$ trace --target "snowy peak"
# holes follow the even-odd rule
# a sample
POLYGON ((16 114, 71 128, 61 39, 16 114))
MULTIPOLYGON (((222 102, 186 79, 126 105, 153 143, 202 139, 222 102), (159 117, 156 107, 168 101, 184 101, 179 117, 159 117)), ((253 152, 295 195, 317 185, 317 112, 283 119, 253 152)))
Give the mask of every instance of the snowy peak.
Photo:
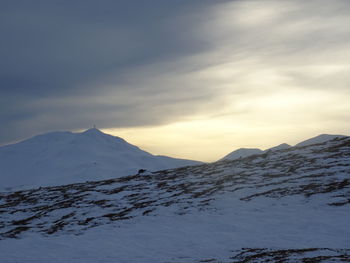
POLYGON ((36 136, 30 139, 14 144, 0 147, 0 188, 11 187, 30 187, 52 185, 58 185, 119 177, 137 173, 141 169, 145 169, 149 171, 154 171, 200 164, 202 162, 161 156, 155 156, 129 143, 121 138, 106 134, 96 128, 92 128, 80 133, 64 132, 53 132, 36 136))
POLYGON ((301 147, 316 144, 323 143, 328 141, 333 140, 337 138, 342 138, 347 137, 349 136, 341 135, 334 135, 326 134, 322 134, 317 136, 301 142, 295 145, 297 147, 301 147))
POLYGON ((123 139, 119 137, 107 134, 95 128, 91 128, 83 132, 75 134, 75 143, 84 145, 85 144, 89 144, 93 147, 94 145, 98 147, 100 147, 103 145, 108 148, 114 148, 123 151, 123 150, 144 152, 142 153, 147 154, 148 154, 137 147, 129 143, 123 139))
POLYGON ((263 153, 263 151, 259 149, 255 148, 241 148, 239 149, 234 151, 222 158, 221 160, 233 160, 241 158, 243 158, 257 154, 259 154, 263 153))
POLYGON ((76 133, 76 135, 80 136, 89 137, 93 139, 105 138, 106 139, 116 139, 119 141, 121 141, 126 142, 126 141, 119 137, 110 135, 102 132, 102 131, 96 128, 91 128, 89 129, 84 131, 80 133, 76 133))
POLYGON ((76 133, 76 135, 84 137, 88 137, 94 139, 98 139, 103 138, 107 140, 116 140, 118 141, 127 143, 125 140, 119 137, 104 133, 100 130, 96 128, 91 128, 89 129, 84 131, 80 133, 76 133))
POLYGON ((108 138, 106 137, 111 137, 113 136, 104 133, 98 129, 94 128, 90 128, 90 129, 84 131, 80 133, 76 133, 78 134, 76 135, 87 136, 91 138, 99 138, 103 137, 108 138))
POLYGON ((279 145, 268 149, 264 151, 272 151, 283 150, 291 148, 293 146, 288 145, 290 144, 283 143, 279 145))
POLYGON ((105 133, 104 133, 100 130, 96 128, 92 128, 88 129, 81 133, 84 134, 99 135, 105 135, 105 133))

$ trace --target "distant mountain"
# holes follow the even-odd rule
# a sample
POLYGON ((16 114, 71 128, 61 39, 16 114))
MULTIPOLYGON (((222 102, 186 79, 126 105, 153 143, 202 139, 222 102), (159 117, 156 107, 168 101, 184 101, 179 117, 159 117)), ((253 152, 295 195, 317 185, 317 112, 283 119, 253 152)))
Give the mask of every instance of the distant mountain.
MULTIPOLYGON (((269 151, 285 150, 291 148, 292 146, 285 143, 280 144, 280 145, 267 149, 264 151, 260 149, 256 148, 241 148, 234 151, 230 153, 218 161, 225 160, 234 160, 247 157, 258 154, 262 154, 269 151)), ((301 142, 295 145, 295 147, 300 147, 307 146, 315 144, 323 143, 337 138, 346 138, 349 136, 341 135, 336 135, 322 134, 317 136, 301 142)))
POLYGON ((239 149, 234 151, 230 153, 221 159, 219 160, 233 160, 241 158, 244 158, 253 155, 258 154, 262 154, 263 152, 262 150, 255 148, 241 148, 239 149))
POLYGON ((270 151, 283 150, 291 148, 292 146, 289 145, 285 143, 281 144, 277 146, 270 148, 264 151, 267 152, 265 151, 270 151))
POLYGON ((36 136, 30 139, 14 144, 0 147, 0 182, 1 188, 8 187, 53 185, 82 182, 89 180, 99 180, 124 176, 137 173, 139 169, 143 169, 152 171, 179 167, 200 164, 200 162, 188 160, 171 158, 164 156, 155 156, 127 142, 121 138, 112 136, 104 133, 97 129, 93 128, 80 133, 64 132, 53 132, 36 136))
POLYGON ((317 136, 301 142, 295 145, 297 147, 301 147, 325 142, 331 140, 338 138, 342 138, 347 137, 349 136, 341 135, 334 135, 326 134, 322 134, 317 136))

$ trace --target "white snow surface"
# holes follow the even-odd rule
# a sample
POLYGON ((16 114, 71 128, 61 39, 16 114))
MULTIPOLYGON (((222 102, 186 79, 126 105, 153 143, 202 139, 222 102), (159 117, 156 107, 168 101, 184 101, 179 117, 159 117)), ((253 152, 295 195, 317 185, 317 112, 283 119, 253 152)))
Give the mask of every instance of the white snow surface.
POLYGON ((13 187, 18 188, 27 188, 39 186, 58 185, 95 180, 99 180, 124 176, 137 173, 139 169, 144 169, 153 171, 199 164, 202 162, 153 155, 135 146, 130 144, 121 138, 106 134, 95 128, 92 128, 81 133, 63 132, 53 132, 36 136, 30 139, 14 144, 0 147, 0 189, 4 189, 13 187))
POLYGON ((244 203, 232 200, 231 196, 227 195, 219 199, 214 204, 218 211, 200 211, 182 215, 177 214, 175 209, 168 208, 160 210, 157 216, 148 216, 115 225, 107 225, 89 230, 82 235, 75 235, 71 234, 55 236, 43 236, 30 234, 21 239, 9 239, 0 241, 0 262, 5 263, 23 262, 30 263, 100 263, 105 262, 132 263, 199 262, 206 262, 201 260, 216 259, 212 262, 236 262, 229 259, 234 253, 232 251, 247 247, 262 248, 268 247, 285 249, 317 247, 338 248, 350 247, 350 230, 348 226, 349 208, 338 209, 332 208, 323 209, 317 202, 307 205, 298 198, 286 198, 279 202, 272 200, 259 200, 249 203, 244 203))
POLYGON ((0 263, 22 262, 31 263, 71 263, 131 262, 136 263, 215 262, 320 262, 302 260, 303 255, 294 254, 286 260, 279 259, 268 261, 264 258, 242 261, 232 258, 247 248, 268 248, 273 250, 320 248, 309 252, 310 257, 336 257, 321 262, 350 262, 350 232, 349 223, 350 211, 350 139, 345 138, 311 146, 290 148, 232 161, 226 160, 215 163, 157 172, 105 181, 38 189, 12 193, 0 193, 0 231, 0 263), (21 227, 27 227, 15 238, 9 238, 8 234, 21 227), (337 249, 347 249, 340 258, 337 249), (50 234, 53 228, 56 232, 50 234))

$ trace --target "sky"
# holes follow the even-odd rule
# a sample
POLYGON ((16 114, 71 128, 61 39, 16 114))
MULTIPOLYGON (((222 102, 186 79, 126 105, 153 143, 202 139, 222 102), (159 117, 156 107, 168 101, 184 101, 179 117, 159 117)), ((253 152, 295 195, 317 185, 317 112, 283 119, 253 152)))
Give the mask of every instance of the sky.
POLYGON ((0 4, 0 120, 2 124, 0 131, 0 145, 16 142, 40 133, 59 130, 82 131, 95 125, 103 131, 121 137, 152 153, 213 162, 241 146, 265 149, 283 143, 295 144, 300 141, 324 133, 350 135, 350 1, 346 0, 235 0, 148 0, 87 0, 63 1, 31 0, 2 0, 0 4))

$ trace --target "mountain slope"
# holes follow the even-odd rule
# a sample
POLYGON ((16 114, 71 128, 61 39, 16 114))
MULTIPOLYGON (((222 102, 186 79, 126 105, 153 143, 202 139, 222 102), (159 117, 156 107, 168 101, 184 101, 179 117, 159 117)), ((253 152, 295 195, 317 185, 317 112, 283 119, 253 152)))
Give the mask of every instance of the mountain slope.
POLYGON ((301 147, 325 142, 331 140, 338 138, 343 138, 348 136, 340 135, 334 135, 326 134, 322 134, 317 136, 306 140, 299 143, 294 146, 299 147, 301 147))
POLYGON ((291 148, 291 146, 285 143, 283 143, 279 145, 268 149, 264 151, 270 151, 283 150, 291 148))
POLYGON ((0 147, 0 184, 2 188, 6 187, 21 186, 33 186, 56 185, 78 182, 83 182, 89 180, 99 180, 123 176, 137 173, 139 169, 144 169, 152 171, 172 168, 190 165, 200 164, 200 162, 153 155, 144 151, 120 138, 105 134, 97 129, 90 129, 82 133, 60 132, 55 132, 37 136, 16 144, 0 147))
POLYGON ((219 160, 233 160, 241 158, 244 158, 249 156, 263 153, 263 151, 259 149, 255 148, 240 148, 230 153, 221 159, 219 160))
POLYGON ((350 138, 344 137, 318 144, 275 151, 271 151, 237 160, 225 160, 216 163, 141 174, 108 180, 5 193, 0 194, 0 238, 0 253, 4 262, 15 262, 20 259, 30 262, 99 262, 116 260, 120 262, 259 262, 264 260, 270 262, 342 262, 350 260, 350 231, 347 223, 350 213, 350 138), (48 251, 42 256, 39 251, 48 251))

